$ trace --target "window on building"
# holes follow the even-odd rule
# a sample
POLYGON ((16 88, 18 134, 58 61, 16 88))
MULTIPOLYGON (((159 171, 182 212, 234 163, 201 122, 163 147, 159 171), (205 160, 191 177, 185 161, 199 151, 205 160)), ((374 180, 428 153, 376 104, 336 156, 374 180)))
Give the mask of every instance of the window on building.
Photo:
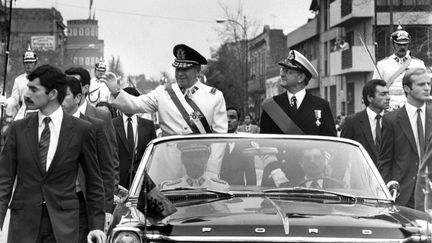
POLYGON ((74 64, 78 64, 78 58, 77 57, 73 57, 73 62, 74 64))
POLYGON ((85 28, 85 36, 89 36, 90 34, 90 29, 89 28, 85 28))
POLYGON ((77 36, 77 28, 73 28, 73 36, 77 36))
POLYGON ((68 28, 68 35, 71 36, 72 34, 72 29, 70 28, 68 28))
POLYGON ((96 29, 92 28, 90 29, 91 33, 90 35, 93 36, 95 36, 95 30, 96 29))
POLYGON ((83 31, 84 32, 83 28, 81 26, 79 29, 79 36, 83 36, 84 35, 83 31))
POLYGON ((85 57, 85 65, 90 65, 90 58, 89 57, 85 57))
POLYGON ((84 58, 83 57, 79 57, 79 65, 84 65, 84 58))
POLYGON ((90 65, 94 65, 95 63, 95 58, 93 57, 91 57, 90 61, 90 65))

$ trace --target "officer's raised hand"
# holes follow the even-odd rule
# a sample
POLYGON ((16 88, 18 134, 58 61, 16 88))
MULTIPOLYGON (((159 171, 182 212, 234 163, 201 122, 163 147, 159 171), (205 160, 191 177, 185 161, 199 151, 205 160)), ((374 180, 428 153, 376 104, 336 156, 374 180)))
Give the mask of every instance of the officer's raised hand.
POLYGON ((115 74, 111 72, 108 72, 101 76, 99 80, 105 83, 110 91, 112 93, 110 94, 117 95, 120 91, 121 89, 120 84, 120 80, 115 74))

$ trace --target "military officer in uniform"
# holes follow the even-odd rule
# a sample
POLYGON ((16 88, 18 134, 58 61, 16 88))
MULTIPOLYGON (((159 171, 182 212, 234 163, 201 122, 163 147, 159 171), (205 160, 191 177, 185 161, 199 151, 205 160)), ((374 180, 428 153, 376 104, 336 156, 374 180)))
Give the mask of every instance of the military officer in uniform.
POLYGON ((108 73, 102 77, 115 99, 111 101, 112 105, 119 110, 126 114, 158 112, 163 136, 172 135, 199 133, 227 133, 227 118, 225 102, 223 95, 220 91, 198 81, 198 76, 201 69, 201 65, 207 65, 207 60, 195 50, 188 46, 183 44, 174 46, 173 53, 176 59, 172 65, 175 69, 176 83, 166 83, 149 92, 138 97, 132 96, 121 90, 120 86, 117 81, 114 73, 108 73))
POLYGON ((280 85, 287 91, 265 100, 262 106, 264 108, 261 116, 260 133, 285 134, 300 134, 313 135, 336 136, 336 131, 333 117, 329 104, 326 100, 310 94, 305 90, 311 78, 317 78, 318 74, 313 66, 302 54, 295 50, 291 50, 288 56, 285 60, 278 63, 281 67, 280 71, 281 81, 280 85))
POLYGON ((209 159, 211 153, 211 149, 208 145, 200 144, 189 144, 184 146, 178 146, 181 154, 181 161, 183 165, 186 172, 186 175, 181 178, 177 180, 173 180, 163 181, 161 184, 161 189, 172 189, 180 187, 200 187, 212 190, 227 191, 230 189, 228 183, 223 180, 216 178, 209 177, 205 172, 209 159))
POLYGON ((106 73, 107 69, 105 62, 101 59, 98 63, 95 64, 95 77, 91 79, 89 89, 89 93, 87 97, 88 103, 94 106, 95 106, 100 102, 109 102, 111 94, 108 88, 105 83, 101 82, 101 77, 106 73))
POLYGON ((0 96, 0 104, 6 106, 6 114, 10 116, 14 117, 14 120, 18 120, 24 118, 26 114, 27 107, 24 101, 24 94, 27 89, 27 85, 28 81, 27 76, 30 73, 36 68, 37 60, 37 55, 33 52, 29 46, 27 51, 23 54, 23 61, 25 72, 17 77, 14 81, 12 92, 11 96, 7 99, 3 96, 0 96))
POLYGON ((384 79, 387 83, 387 88, 389 88, 390 100, 390 110, 394 110, 405 105, 406 97, 403 88, 402 79, 407 69, 418 68, 426 69, 423 61, 410 55, 408 48, 411 38, 408 32, 407 32, 399 25, 396 31, 390 35, 393 45, 394 53, 390 56, 378 62, 372 79, 384 79))

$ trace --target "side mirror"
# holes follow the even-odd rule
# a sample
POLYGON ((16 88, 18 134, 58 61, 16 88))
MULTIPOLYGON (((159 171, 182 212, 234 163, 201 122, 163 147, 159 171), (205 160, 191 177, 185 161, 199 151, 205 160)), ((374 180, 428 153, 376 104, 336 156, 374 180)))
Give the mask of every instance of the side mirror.
POLYGON ((399 195, 400 186, 399 182, 392 180, 387 183, 387 185, 386 185, 390 192, 392 196, 392 199, 394 202, 399 195))

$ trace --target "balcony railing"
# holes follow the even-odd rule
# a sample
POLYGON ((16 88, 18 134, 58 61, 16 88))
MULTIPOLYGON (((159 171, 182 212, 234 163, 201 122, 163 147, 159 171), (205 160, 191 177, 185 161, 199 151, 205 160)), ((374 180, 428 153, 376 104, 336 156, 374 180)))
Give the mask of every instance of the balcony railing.
POLYGON ((352 48, 349 49, 345 50, 343 50, 341 54, 342 56, 342 69, 352 68, 353 61, 352 48))
POLYGON ((352 0, 344 0, 342 1, 341 2, 341 17, 347 16, 347 15, 352 13, 352 0))

